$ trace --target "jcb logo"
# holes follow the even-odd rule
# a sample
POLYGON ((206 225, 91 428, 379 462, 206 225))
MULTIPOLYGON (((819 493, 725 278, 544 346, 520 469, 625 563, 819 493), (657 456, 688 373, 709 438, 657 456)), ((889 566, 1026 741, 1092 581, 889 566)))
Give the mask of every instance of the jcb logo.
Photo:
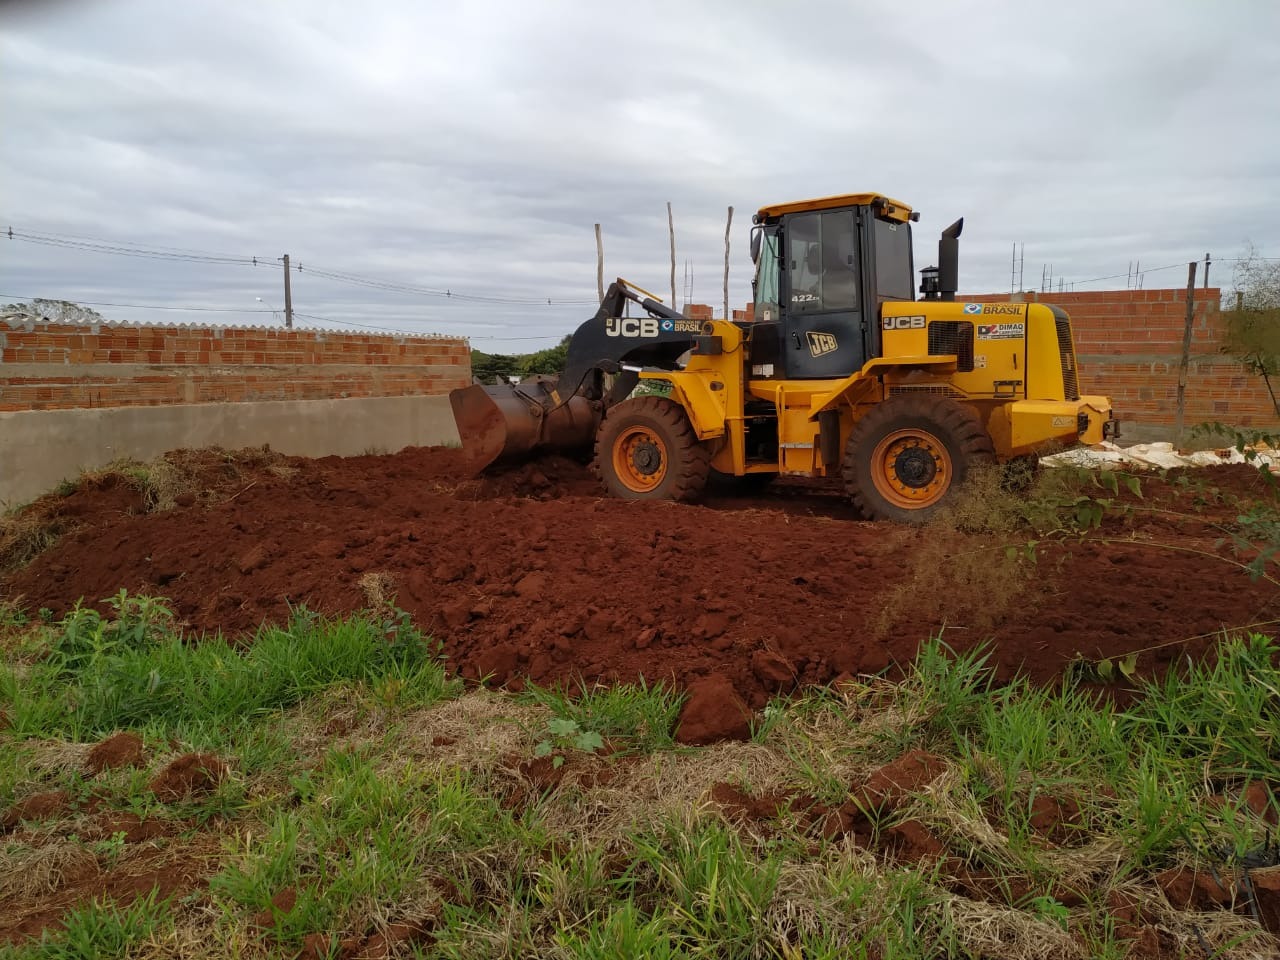
POLYGON ((835 352, 839 347, 835 336, 828 333, 809 331, 807 335, 810 353, 812 357, 817 358, 835 352))
POLYGON ((884 330, 924 329, 926 325, 926 318, 923 316, 901 316, 899 317, 887 317, 883 318, 882 326, 884 330))
POLYGON ((657 318, 648 317, 644 318, 606 318, 606 334, 611 337, 642 338, 659 337, 659 322, 657 318))

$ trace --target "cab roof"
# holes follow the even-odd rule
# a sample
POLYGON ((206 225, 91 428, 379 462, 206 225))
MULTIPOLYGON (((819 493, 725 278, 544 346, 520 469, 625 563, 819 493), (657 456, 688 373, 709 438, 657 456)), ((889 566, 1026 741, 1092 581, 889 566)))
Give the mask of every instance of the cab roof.
POLYGON ((824 197, 765 206, 760 209, 757 216, 760 220, 773 219, 788 214, 815 211, 859 205, 873 205, 881 208, 878 212, 880 216, 899 222, 904 222, 918 218, 913 216, 910 206, 902 202, 878 193, 857 193, 824 197))

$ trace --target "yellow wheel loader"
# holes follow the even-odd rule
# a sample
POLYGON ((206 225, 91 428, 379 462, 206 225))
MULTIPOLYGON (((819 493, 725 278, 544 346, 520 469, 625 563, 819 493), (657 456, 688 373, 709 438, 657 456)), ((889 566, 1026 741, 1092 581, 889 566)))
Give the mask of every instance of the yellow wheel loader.
POLYGON ((1118 433, 1108 397, 1080 395, 1070 320, 1064 310, 1037 303, 957 303, 959 220, 941 233, 937 266, 922 269, 921 299, 915 297, 911 225, 920 215, 895 199, 867 192, 763 207, 752 220, 754 317, 746 322, 688 319, 624 280, 611 285, 597 313, 574 332, 560 378, 539 377, 513 386, 472 386, 450 394, 460 438, 477 468, 543 451, 586 452, 594 447, 595 467, 608 493, 625 499, 693 500, 712 474, 764 480, 774 476, 840 477, 848 494, 867 517, 920 523, 948 499, 975 465, 1033 456, 1045 448, 1097 442, 1118 433))

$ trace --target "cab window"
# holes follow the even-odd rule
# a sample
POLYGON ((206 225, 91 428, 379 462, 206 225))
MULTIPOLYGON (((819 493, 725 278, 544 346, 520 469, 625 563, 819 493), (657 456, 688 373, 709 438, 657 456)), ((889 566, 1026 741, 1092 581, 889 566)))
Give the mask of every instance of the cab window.
POLYGON ((876 289, 880 300, 914 300, 914 280, 909 226, 904 223, 897 223, 875 218, 874 226, 876 289))
POLYGON ((776 232, 771 231, 764 234, 759 255, 756 264, 755 292, 756 320, 763 320, 766 309, 772 309, 768 319, 778 320, 778 309, 780 302, 780 265, 779 238, 776 232))
POLYGON ((848 311, 857 309, 857 257, 855 223, 853 212, 846 210, 797 215, 790 219, 787 234, 787 264, 789 281, 790 311, 797 313, 828 311, 848 311))

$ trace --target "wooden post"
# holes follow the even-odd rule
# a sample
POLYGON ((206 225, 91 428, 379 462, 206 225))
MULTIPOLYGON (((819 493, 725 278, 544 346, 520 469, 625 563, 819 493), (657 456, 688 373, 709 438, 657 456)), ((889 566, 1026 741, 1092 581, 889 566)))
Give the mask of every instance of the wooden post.
POLYGON ((1183 437, 1185 406, 1185 391, 1187 379, 1194 317, 1194 299, 1197 264, 1195 260, 1188 263, 1188 276, 1184 333, 1178 379, 1176 401, 1175 446, 1180 445, 1183 437))
POLYGON ((597 276, 598 298, 602 303, 604 294, 603 275, 604 277, 603 256, 603 252, 601 230, 601 225, 597 222, 594 226, 597 251, 597 276))
POLYGON ((734 208, 729 205, 727 216, 725 240, 724 283, 723 297, 724 307, 724 320, 730 320, 731 316, 729 312, 729 284, 730 262, 730 234, 734 208))
POLYGON ((672 204, 668 200, 667 207, 669 226, 670 254, 670 275, 671 297, 671 307, 674 311, 679 309, 676 297, 676 250, 673 219, 672 204))

